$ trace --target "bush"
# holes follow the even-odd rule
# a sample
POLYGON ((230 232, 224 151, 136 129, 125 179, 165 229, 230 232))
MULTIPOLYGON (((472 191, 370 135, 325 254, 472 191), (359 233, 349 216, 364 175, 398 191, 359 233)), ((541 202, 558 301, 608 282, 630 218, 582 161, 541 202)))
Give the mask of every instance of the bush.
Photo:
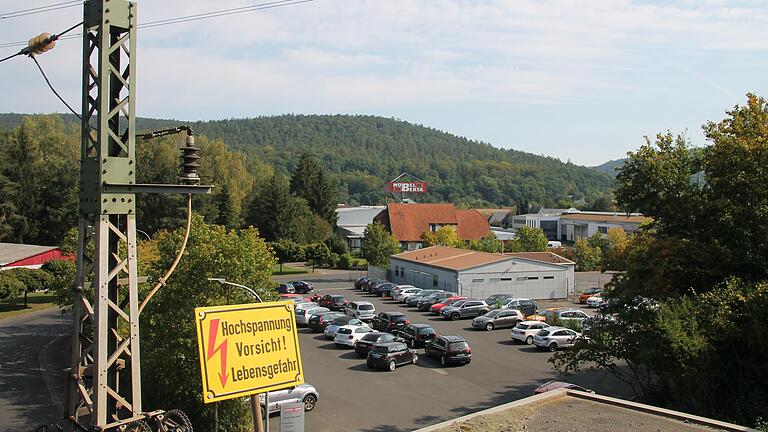
POLYGON ((7 271, 2 271, 0 274, 0 299, 10 298, 14 298, 19 296, 23 292, 25 288, 24 284, 11 274, 7 271))
POLYGON ((354 266, 356 260, 348 253, 347 253, 340 256, 337 263, 337 266, 339 269, 348 270, 354 266))
MULTIPOLYGON (((76 263, 73 261, 53 260, 46 263, 40 268, 50 274, 52 278, 48 288, 55 294, 56 304, 60 307, 67 308, 72 306, 73 300, 73 295, 72 288, 75 280, 76 270, 76 263)), ((89 300, 92 296, 93 289, 89 288, 85 294, 89 300)))
POLYGON ((54 278, 52 274, 44 270, 40 269, 17 268, 8 270, 5 273, 12 275, 22 283, 26 292, 32 292, 41 291, 50 288, 53 282, 54 278))

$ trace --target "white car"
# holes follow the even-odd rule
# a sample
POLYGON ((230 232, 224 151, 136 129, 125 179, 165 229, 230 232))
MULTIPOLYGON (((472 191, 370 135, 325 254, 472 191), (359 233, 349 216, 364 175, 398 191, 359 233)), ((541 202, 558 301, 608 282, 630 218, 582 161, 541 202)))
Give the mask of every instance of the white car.
POLYGON ((528 321, 523 321, 519 323, 512 329, 511 336, 511 340, 517 341, 531 345, 533 344, 535 335, 541 330, 549 327, 549 324, 539 321, 530 320, 528 321))
POLYGON ((317 306, 315 307, 297 309, 295 312, 296 320, 297 325, 308 325, 309 319, 312 315, 317 313, 329 311, 329 309, 324 307, 317 306))
POLYGON ((534 343, 539 349, 552 351, 556 351, 561 348, 569 348, 573 346, 578 338, 582 335, 573 330, 562 327, 551 326, 541 330, 534 337, 534 343))
POLYGON ((341 316, 345 319, 336 319, 324 328, 324 337, 327 339, 334 339, 337 331, 341 327, 345 325, 364 326, 365 324, 364 322, 356 318, 346 317, 348 316, 341 316))
POLYGON ((397 295, 405 289, 416 288, 411 285, 397 285, 393 287, 392 287, 390 291, 390 296, 394 299, 396 295, 397 295))
POLYGON ((338 346, 354 347, 355 342, 359 340, 367 334, 374 331, 366 325, 362 326, 345 325, 339 328, 336 333, 334 341, 335 345, 338 346))
POLYGON ((602 296, 598 295, 596 295, 588 298, 586 303, 589 308, 597 308, 603 300, 602 296))
POLYGON ((375 308, 373 304, 369 302, 365 301, 355 301, 349 303, 345 308, 345 314, 359 319, 364 321, 373 319, 375 315, 375 308))
POLYGON ((411 288, 407 288, 400 291, 395 295, 394 300, 395 300, 402 303, 403 302, 409 297, 417 294, 421 292, 422 290, 421 288, 417 288, 413 287, 411 288))
POLYGON ((303 302, 299 303, 296 303, 295 307, 295 311, 297 311, 301 309, 309 309, 319 307, 318 303, 312 302, 303 302))

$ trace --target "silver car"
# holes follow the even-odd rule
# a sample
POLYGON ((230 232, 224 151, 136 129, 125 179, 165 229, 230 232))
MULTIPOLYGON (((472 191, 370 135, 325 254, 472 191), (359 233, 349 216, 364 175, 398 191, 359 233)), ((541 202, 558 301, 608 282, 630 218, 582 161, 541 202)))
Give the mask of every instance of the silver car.
POLYGON ((510 327, 514 327, 525 318, 519 310, 511 309, 494 309, 484 315, 474 318, 471 325, 475 328, 484 329, 490 331, 496 328, 510 327))
POLYGON ((456 320, 468 317, 476 317, 484 314, 488 312, 490 308, 485 301, 474 299, 468 299, 462 303, 460 302, 455 305, 443 308, 441 312, 442 316, 447 319, 456 320))
POLYGON ((562 327, 551 326, 541 330, 534 336, 534 343, 536 347, 542 350, 556 351, 561 348, 568 348, 572 347, 581 335, 574 330, 562 327))
POLYGON ((309 322, 309 318, 314 314, 329 311, 329 309, 324 307, 316 306, 314 307, 309 307, 295 310, 296 321, 297 325, 302 325, 306 326, 309 322))
MULTIPOLYGON (((315 408, 316 404, 319 399, 319 393, 313 385, 307 383, 291 388, 269 392, 269 413, 275 412, 279 412, 282 405, 299 402, 303 403, 305 412, 311 411, 315 408)), ((265 402, 265 398, 264 394, 259 394, 260 402, 263 409, 265 402)))

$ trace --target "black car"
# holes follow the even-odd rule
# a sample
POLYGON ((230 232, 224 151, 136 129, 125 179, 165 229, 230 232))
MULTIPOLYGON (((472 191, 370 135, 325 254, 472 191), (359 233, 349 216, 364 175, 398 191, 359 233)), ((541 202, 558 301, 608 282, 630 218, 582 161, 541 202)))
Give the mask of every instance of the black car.
POLYGON ((452 296, 452 294, 448 293, 438 293, 440 294, 435 294, 431 296, 426 297, 418 301, 416 305, 419 311, 429 311, 432 305, 443 302, 443 301, 452 296))
POLYGON ((354 285, 355 289, 360 289, 363 284, 369 279, 367 276, 363 276, 365 277, 361 277, 355 280, 354 285))
POLYGON ((295 293, 295 289, 292 284, 293 283, 286 283, 288 284, 282 283, 280 284, 277 290, 279 294, 291 294, 295 293))
POLYGON ((410 324, 400 329, 394 330, 393 334, 403 339, 408 346, 412 348, 425 346, 430 341, 436 337, 436 333, 432 327, 426 324, 410 324))
POLYGON ((386 283, 375 286, 373 293, 380 297, 390 296, 391 289, 395 287, 396 285, 392 283, 386 283))
POLYGON ((375 368, 386 369, 390 371, 394 371, 398 365, 409 364, 416 364, 418 360, 418 355, 415 350, 411 350, 403 342, 385 342, 387 343, 375 344, 372 349, 368 354, 366 363, 369 368, 375 368))
POLYGON ((335 311, 343 311, 347 303, 347 302, 343 295, 339 294, 328 294, 321 297, 317 300, 318 305, 329 309, 335 311))
POLYGON ((374 294, 376 289, 379 285, 388 284, 389 282, 382 280, 376 280, 373 282, 368 284, 366 291, 371 294, 374 294))
POLYGON ((359 340, 355 342, 354 349, 358 356, 365 358, 371 350, 375 344, 387 342, 402 341, 392 334, 383 332, 373 332, 365 335, 359 340))
POLYGON ((345 316, 344 314, 339 312, 333 311, 328 311, 313 315, 308 321, 308 326, 312 331, 317 332, 323 332, 328 325, 335 319, 339 317, 345 316))
POLYGON ((314 286, 310 283, 303 281, 292 281, 294 282, 289 282, 289 285, 292 284, 294 289, 294 293, 304 294, 308 293, 314 290, 314 286))
POLYGON ((371 327, 375 330, 386 332, 390 332, 397 328, 410 324, 410 323, 402 312, 381 312, 371 320, 371 327))
POLYGON ((438 358, 443 366, 450 364, 469 364, 471 361, 471 348, 464 338, 457 336, 438 336, 425 346, 425 355, 428 357, 438 358))

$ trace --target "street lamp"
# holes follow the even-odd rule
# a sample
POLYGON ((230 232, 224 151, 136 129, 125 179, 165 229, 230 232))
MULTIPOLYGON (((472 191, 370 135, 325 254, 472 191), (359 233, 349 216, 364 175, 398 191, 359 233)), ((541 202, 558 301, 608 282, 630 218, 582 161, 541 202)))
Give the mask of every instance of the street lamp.
POLYGON ((244 285, 239 284, 230 282, 223 278, 206 278, 210 281, 221 283, 219 284, 234 286, 245 290, 253 296, 260 302, 262 302, 262 300, 258 294, 252 289, 244 285))

